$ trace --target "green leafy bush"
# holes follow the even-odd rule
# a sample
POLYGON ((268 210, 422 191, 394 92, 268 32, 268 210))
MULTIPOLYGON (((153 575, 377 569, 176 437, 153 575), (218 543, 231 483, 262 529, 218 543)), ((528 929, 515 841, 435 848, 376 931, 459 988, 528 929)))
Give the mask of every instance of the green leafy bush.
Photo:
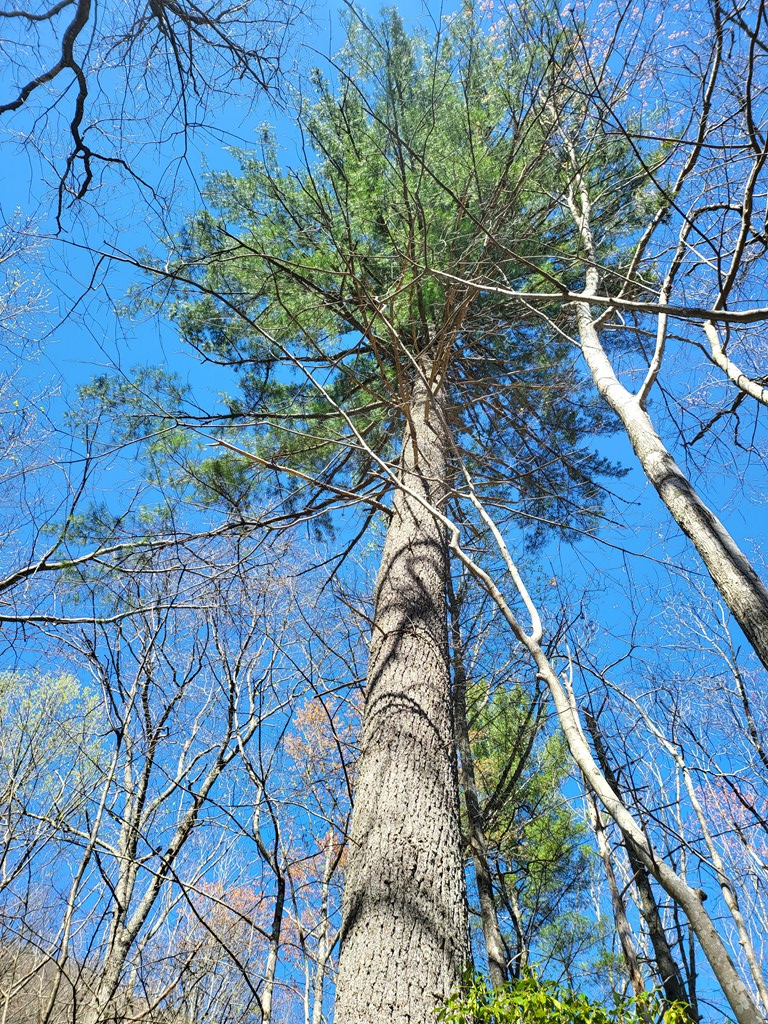
POLYGON ((668 1004, 655 990, 640 998, 615 998, 614 1006, 609 1008, 581 993, 577 993, 532 973, 508 985, 493 989, 482 976, 476 975, 437 1012, 438 1020, 447 1024, 690 1024, 687 1008, 683 1003, 668 1004))

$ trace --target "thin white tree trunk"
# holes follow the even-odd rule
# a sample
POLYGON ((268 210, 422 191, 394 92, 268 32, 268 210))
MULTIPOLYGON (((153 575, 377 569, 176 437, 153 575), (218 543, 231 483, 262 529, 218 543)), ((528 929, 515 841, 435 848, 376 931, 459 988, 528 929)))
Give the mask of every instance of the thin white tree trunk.
POLYGON ((698 822, 722 891, 724 901, 734 921, 742 950, 748 964, 764 1010, 768 1009, 768 985, 762 971, 760 962, 738 902, 736 888, 728 876, 722 859, 715 843, 688 766, 678 744, 668 740, 652 721, 650 717, 638 703, 633 701, 650 730, 674 760, 682 777, 684 785, 698 822))
POLYGON ((616 928, 633 992, 636 997, 641 997, 646 991, 645 983, 624 902, 616 877, 613 865, 613 855, 599 810, 590 791, 586 788, 586 800, 589 818, 596 840, 608 884, 616 928))
POLYGON ((526 649, 536 665, 538 677, 547 685, 571 754, 589 786, 622 831, 641 862, 667 893, 684 911, 739 1024, 757 1024, 764 1019, 751 993, 734 964, 715 926, 703 906, 699 892, 688 885, 686 881, 662 860, 619 796, 608 783, 595 761, 581 727, 577 709, 542 647, 543 631, 541 618, 499 532, 474 492, 467 475, 472 500, 485 522, 491 526, 510 575, 531 618, 530 632, 526 632, 494 580, 460 547, 458 527, 451 523, 451 548, 496 602, 516 639, 526 649))
POLYGON ((699 892, 693 888, 658 856, 645 835, 619 797, 610 787, 596 764, 580 726, 577 713, 550 662, 537 643, 531 650, 529 637, 527 645, 534 657, 541 677, 548 685, 571 753, 588 783, 634 848, 639 859, 669 895, 684 911, 739 1024, 757 1024, 764 1019, 757 1005, 735 966, 718 932, 703 905, 699 892))
POLYGON ((591 228, 591 204, 587 184, 581 172, 575 148, 565 135, 574 178, 568 204, 585 250, 585 276, 584 301, 575 304, 576 319, 583 354, 598 392, 620 419, 645 474, 678 525, 695 546, 722 597, 764 666, 768 669, 768 591, 747 558, 711 509, 703 501, 661 440, 645 408, 646 399, 661 367, 664 331, 661 326, 656 351, 644 383, 636 396, 622 385, 603 346, 590 309, 589 298, 597 294, 600 281, 597 254, 591 228))
POLYGON ((312 1011, 311 1024, 323 1024, 323 1004, 325 992, 325 981, 327 968, 334 942, 331 931, 330 908, 330 882, 339 863, 342 850, 341 846, 335 842, 334 831, 330 828, 327 838, 328 843, 321 886, 321 897, 319 931, 314 976, 312 986, 312 1011))
MULTIPOLYGON (((666 999, 670 1002, 693 1003, 695 994, 686 990, 679 967, 672 954, 646 868, 638 858, 632 846, 624 835, 623 843, 633 875, 634 884, 638 894, 640 910, 653 948, 657 968, 666 999)), ((597 762, 608 783, 616 793, 620 793, 619 784, 608 759, 599 725, 593 716, 585 714, 586 723, 597 758, 597 762)), ((695 1011, 691 1004, 692 1020, 698 1020, 695 1011)))
POLYGON ((639 399, 621 385, 602 346, 587 302, 577 304, 577 319, 582 349, 596 387, 603 398, 619 417, 646 476, 677 523, 696 548, 720 594, 763 664, 768 669, 768 591, 747 558, 711 509, 705 504, 663 443, 639 399))

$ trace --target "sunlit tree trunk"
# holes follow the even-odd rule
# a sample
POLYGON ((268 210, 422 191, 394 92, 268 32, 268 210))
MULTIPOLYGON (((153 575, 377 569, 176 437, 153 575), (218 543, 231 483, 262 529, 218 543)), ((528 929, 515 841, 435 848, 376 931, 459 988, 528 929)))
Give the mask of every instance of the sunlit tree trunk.
POLYGON ((458 789, 453 740, 446 605, 449 564, 446 532, 424 503, 440 506, 444 500, 449 438, 439 396, 431 394, 425 380, 418 377, 413 389, 403 444, 399 488, 395 494, 378 580, 344 901, 335 1022, 339 1024, 422 1024, 434 1019, 434 1009, 458 981, 469 958, 468 924, 458 816, 458 789))
POLYGON ((680 528, 695 546, 720 594, 762 663, 768 669, 768 590, 745 555, 712 510, 708 508, 663 443, 641 402, 620 384, 602 346, 587 303, 577 305, 577 315, 583 351, 598 391, 619 417, 646 476, 680 528))
POLYGON ((330 889, 331 880, 338 866, 343 848, 336 842, 334 832, 331 828, 327 836, 327 844, 320 896, 319 930, 314 977, 312 983, 312 1009, 311 1024, 323 1024, 323 1008, 325 992, 325 980, 334 943, 331 926, 330 889))
MULTIPOLYGON (((602 861, 610 895, 616 930, 629 979, 635 997, 641 999, 646 992, 645 982, 627 913, 623 894, 618 882, 614 868, 614 858, 596 801, 589 790, 585 788, 585 800, 589 819, 598 847, 598 852, 602 861)), ((643 1015, 644 1020, 649 1021, 648 1015, 643 1015)))
POLYGON ((586 255, 584 301, 574 304, 581 349, 596 388, 603 399, 620 419, 644 473, 677 524, 694 545, 723 599, 763 665, 768 669, 768 590, 745 555, 712 510, 704 502, 662 441, 646 409, 648 395, 659 371, 661 352, 657 354, 639 391, 635 395, 622 385, 602 341, 590 308, 589 299, 598 294, 600 283, 599 262, 591 224, 591 197, 574 145, 566 138, 574 179, 568 202, 586 255))

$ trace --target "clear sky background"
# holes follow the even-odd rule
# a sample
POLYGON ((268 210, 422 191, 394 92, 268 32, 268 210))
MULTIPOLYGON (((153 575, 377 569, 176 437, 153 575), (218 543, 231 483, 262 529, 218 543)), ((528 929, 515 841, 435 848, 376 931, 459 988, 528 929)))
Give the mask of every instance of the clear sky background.
MULTIPOLYGON (((60 229, 56 225, 57 186, 68 142, 66 118, 73 88, 43 114, 44 103, 31 103, 17 112, 0 117, 0 215, 8 222, 18 210, 43 242, 26 274, 40 274, 49 300, 44 314, 33 324, 45 342, 40 357, 62 380, 63 389, 78 385, 104 369, 118 366, 126 370, 136 363, 164 361, 179 372, 191 374, 197 385, 211 385, 211 369, 199 377, 197 360, 176 341, 174 330, 164 323, 116 316, 128 289, 138 281, 136 269, 101 258, 101 254, 136 256, 143 248, 157 249, 159 240, 182 225, 185 217, 200 208, 204 172, 237 167, 228 148, 255 149, 264 124, 272 125, 286 165, 296 161, 300 142, 295 120, 290 114, 290 96, 305 88, 307 72, 314 66, 328 69, 328 58, 344 43, 343 6, 314 3, 295 21, 283 63, 282 95, 258 95, 249 87, 232 88, 231 95, 213 98, 207 110, 190 104, 189 120, 201 122, 181 135, 178 121, 167 117, 156 97, 143 96, 141 87, 126 96, 122 75, 102 76, 101 86, 107 101, 94 94, 89 101, 98 113, 116 98, 125 103, 131 177, 114 167, 102 168, 87 197, 63 210, 60 229)), ((406 23, 432 28, 452 7, 409 0, 397 6, 406 23)), ((8 66, 0 66, 0 95, 11 92, 15 77, 8 66)), ((63 78, 59 77, 50 93, 60 93, 63 78)), ((371 3, 362 8, 377 14, 380 5, 371 3)))

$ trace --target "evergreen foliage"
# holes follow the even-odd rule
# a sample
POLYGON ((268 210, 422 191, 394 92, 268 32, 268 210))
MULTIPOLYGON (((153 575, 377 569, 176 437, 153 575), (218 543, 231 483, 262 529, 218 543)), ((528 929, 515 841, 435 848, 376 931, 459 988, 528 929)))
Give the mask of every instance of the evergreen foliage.
POLYGON ((533 964, 550 976, 559 974, 570 982, 592 962, 596 949, 601 952, 604 936, 594 920, 584 914, 585 901, 589 900, 595 866, 587 829, 562 792, 571 772, 565 740, 559 729, 548 730, 540 704, 518 683, 510 688, 497 688, 490 697, 482 686, 473 687, 469 694, 475 771, 483 800, 485 833, 490 861, 497 883, 498 912, 503 925, 512 973, 519 977, 533 964))
MULTIPOLYGON (((561 172, 546 100, 550 61, 532 44, 527 54, 510 61, 503 38, 489 35, 469 6, 434 40, 406 33, 397 13, 387 12, 373 29, 353 17, 333 82, 314 74, 314 102, 301 102, 297 114, 305 148, 298 168, 280 165, 281 152, 267 129, 259 153, 240 153, 241 174, 213 174, 207 187, 208 210, 191 221, 176 254, 174 316, 185 339, 205 357, 237 368, 241 389, 216 427, 230 455, 205 463, 199 475, 215 497, 228 477, 242 490, 236 463, 245 449, 268 494, 305 515, 352 499, 378 505, 392 483, 383 464, 394 456, 393 439, 400 438, 412 375, 428 353, 429 376, 442 384, 457 454, 532 527, 531 540, 541 540, 553 525, 573 531, 594 529, 603 504, 598 478, 618 470, 588 446, 588 439, 609 430, 611 423, 587 396, 568 339, 530 315, 525 306, 470 283, 501 267, 511 286, 550 288, 553 272, 568 280, 576 256, 557 183, 561 172)), ((616 142, 605 147, 602 167, 629 159, 616 142)), ((600 255, 608 266, 618 259, 613 228, 600 255)), ((608 216, 633 220, 633 204, 624 202, 608 216)), ((567 326, 569 314, 552 308, 552 322, 567 326)))

